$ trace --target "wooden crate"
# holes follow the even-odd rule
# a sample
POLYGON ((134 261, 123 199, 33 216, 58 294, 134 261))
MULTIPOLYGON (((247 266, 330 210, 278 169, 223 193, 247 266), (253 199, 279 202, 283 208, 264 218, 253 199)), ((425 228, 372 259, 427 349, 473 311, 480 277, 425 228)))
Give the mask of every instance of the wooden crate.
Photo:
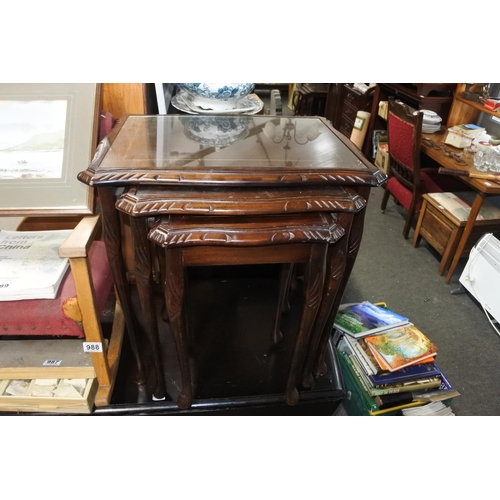
POLYGON ((0 380, 9 379, 64 378, 94 378, 96 374, 89 354, 83 351, 83 340, 75 339, 11 340, 5 337, 0 343, 0 380))
MULTIPOLYGON (((28 385, 24 395, 11 395, 7 392, 11 384, 19 380, 4 380, 0 382, 0 411, 13 412, 42 412, 80 414, 90 414, 94 405, 94 399, 98 388, 97 379, 93 378, 91 379, 84 379, 84 388, 79 396, 69 396, 65 397, 56 395, 50 396, 42 396, 33 394, 34 390, 37 385, 37 380, 27 380, 21 381, 28 385)), ((56 379, 56 388, 60 389, 65 382, 65 379, 56 379)))

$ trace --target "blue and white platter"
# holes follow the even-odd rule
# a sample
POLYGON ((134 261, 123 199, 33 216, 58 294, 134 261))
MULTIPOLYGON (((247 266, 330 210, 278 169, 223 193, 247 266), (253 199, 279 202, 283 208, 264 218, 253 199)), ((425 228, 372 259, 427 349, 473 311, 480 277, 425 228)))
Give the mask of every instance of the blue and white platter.
POLYGON ((192 95, 186 91, 180 91, 172 98, 171 103, 174 107, 180 111, 190 114, 217 115, 237 114, 242 115, 252 115, 261 111, 263 107, 263 102, 259 99, 251 95, 247 95, 236 100, 235 107, 224 109, 208 109, 202 108, 194 104, 192 95))

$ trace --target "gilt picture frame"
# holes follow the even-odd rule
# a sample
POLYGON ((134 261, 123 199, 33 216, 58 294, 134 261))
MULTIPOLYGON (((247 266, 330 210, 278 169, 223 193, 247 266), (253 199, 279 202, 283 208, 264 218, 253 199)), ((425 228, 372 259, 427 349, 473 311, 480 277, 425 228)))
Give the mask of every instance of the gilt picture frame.
POLYGON ((0 216, 86 215, 94 212, 94 189, 77 180, 77 174, 90 164, 97 146, 101 93, 101 83, 0 83, 0 216))

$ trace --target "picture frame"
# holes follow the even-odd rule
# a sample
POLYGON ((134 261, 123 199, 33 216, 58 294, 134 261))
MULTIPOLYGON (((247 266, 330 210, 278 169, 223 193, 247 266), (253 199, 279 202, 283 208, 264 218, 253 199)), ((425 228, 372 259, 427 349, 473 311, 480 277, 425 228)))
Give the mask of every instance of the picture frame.
POLYGON ((98 143, 98 133, 101 96, 101 83, 0 83, 0 216, 22 216, 85 215, 94 213, 94 189, 77 180, 77 174, 90 164, 98 143))

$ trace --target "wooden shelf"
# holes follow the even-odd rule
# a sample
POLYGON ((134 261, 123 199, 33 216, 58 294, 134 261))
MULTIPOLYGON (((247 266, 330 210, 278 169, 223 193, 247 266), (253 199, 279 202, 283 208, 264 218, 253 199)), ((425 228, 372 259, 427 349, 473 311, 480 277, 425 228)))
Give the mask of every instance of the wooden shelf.
POLYGON ((498 109, 494 111, 486 108, 481 104, 477 103, 476 102, 467 100, 459 96, 456 96, 456 100, 465 104, 481 112, 483 112, 489 115, 499 117, 498 109))

